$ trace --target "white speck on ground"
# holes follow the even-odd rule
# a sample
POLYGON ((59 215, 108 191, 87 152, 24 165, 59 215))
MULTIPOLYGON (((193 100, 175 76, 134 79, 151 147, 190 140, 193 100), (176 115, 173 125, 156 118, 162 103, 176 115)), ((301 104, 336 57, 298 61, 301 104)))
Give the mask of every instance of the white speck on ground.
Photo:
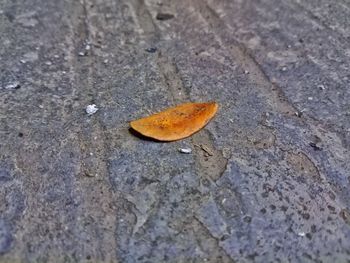
POLYGON ((98 110, 97 106, 94 104, 90 104, 92 105, 88 105, 86 108, 86 113, 89 115, 91 115, 97 112, 98 110))
POLYGON ((303 237, 306 235, 305 232, 300 232, 299 231, 298 236, 303 237))
POLYGON ((313 100, 313 97, 308 97, 308 100, 311 101, 313 100))
POLYGON ((193 151, 192 150, 191 148, 180 148, 178 149, 180 153, 189 154, 193 151))
MULTIPOLYGON (((20 87, 20 83, 16 81, 16 82, 11 83, 5 86, 3 89, 8 90, 12 90, 21 88, 20 87)), ((2 89, 1 86, 0 89, 2 89)))

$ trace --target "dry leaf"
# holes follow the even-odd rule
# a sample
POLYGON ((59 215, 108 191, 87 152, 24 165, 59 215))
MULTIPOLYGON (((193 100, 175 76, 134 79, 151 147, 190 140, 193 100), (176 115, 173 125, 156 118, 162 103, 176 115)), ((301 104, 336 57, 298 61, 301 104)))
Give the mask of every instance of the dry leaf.
POLYGON ((161 141, 172 141, 181 139, 189 136, 203 128, 217 112, 218 104, 214 102, 207 103, 187 103, 174 107, 168 109, 159 113, 137 120, 131 122, 130 124, 133 129, 145 136, 161 141))

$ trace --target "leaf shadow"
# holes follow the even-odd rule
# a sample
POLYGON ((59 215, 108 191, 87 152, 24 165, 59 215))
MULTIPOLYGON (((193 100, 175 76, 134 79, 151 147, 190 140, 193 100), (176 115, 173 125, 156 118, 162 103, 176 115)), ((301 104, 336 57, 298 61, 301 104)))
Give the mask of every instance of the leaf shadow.
POLYGON ((130 134, 131 134, 136 137, 137 137, 142 140, 151 142, 160 143, 166 143, 166 141, 162 141, 149 137, 143 135, 137 131, 130 127, 128 130, 130 134))

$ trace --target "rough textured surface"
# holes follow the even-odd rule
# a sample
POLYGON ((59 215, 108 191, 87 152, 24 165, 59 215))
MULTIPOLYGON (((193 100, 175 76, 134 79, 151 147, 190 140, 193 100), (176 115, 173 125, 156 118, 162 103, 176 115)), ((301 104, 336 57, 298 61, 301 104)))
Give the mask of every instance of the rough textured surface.
POLYGON ((350 37, 350 4, 348 0, 331 1, 323 0, 176 0, 84 0, 80 1, 58 0, 0 0, 0 262, 7 262, 323 262, 350 262, 350 37), (133 136, 128 129, 129 121, 183 102, 216 100, 221 106, 218 115, 204 130, 182 141, 171 143, 156 143, 133 136), (100 110, 89 117, 85 112, 85 106, 95 103, 100 110), (180 147, 192 147, 192 154, 179 154, 180 147))

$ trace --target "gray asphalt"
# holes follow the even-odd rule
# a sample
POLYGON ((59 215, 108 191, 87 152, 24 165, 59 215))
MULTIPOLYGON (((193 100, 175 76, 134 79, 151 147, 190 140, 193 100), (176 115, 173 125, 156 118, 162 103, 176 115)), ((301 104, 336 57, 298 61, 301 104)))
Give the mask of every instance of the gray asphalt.
POLYGON ((347 0, 328 1, 324 0, 176 0, 80 0, 0 0, 0 262, 345 262, 350 262, 350 4, 347 0), (216 101, 220 106, 217 116, 201 131, 186 139, 170 143, 161 143, 137 137, 128 129, 130 121, 181 103, 189 102, 216 101), (98 111, 90 116, 84 110, 89 104, 96 104, 98 111), (179 153, 178 148, 192 148, 192 154, 179 153))

